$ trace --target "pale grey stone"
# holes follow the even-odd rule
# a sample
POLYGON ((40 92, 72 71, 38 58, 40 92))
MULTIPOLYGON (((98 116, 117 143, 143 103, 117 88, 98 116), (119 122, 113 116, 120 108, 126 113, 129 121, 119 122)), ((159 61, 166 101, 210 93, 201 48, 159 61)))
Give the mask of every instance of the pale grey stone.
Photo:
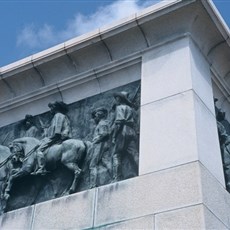
POLYGON ((98 195, 95 218, 95 226, 98 226, 128 219, 138 217, 168 210, 194 204, 201 203, 201 195, 199 163, 192 163, 186 165, 145 175, 135 178, 101 187, 98 188, 98 195))
POLYGON ((96 189, 92 189, 84 192, 50 201, 35 205, 35 211, 33 223, 33 230, 44 229, 75 229, 92 228, 93 224, 94 202, 96 189))
POLYGON ((153 230, 154 228, 154 217, 153 215, 149 215, 149 216, 142 217, 135 219, 125 221, 102 227, 100 227, 97 229, 104 230, 153 230))
POLYGON ((192 89, 192 84, 190 64, 189 42, 189 38, 185 38, 176 40, 175 42, 168 43, 147 52, 143 53, 142 72, 142 90, 141 105, 144 105, 160 99, 164 98, 192 89))
POLYGON ((140 149, 139 172, 140 175, 163 169, 198 160, 195 117, 193 91, 189 91, 182 94, 178 94, 174 96, 152 103, 146 105, 141 107, 140 144, 140 149))
MULTIPOLYGON (((147 48, 147 44, 144 37, 139 28, 135 27, 130 28, 130 24, 129 27, 124 30, 120 30, 118 34, 113 34, 113 36, 107 37, 103 34, 101 35, 103 40, 106 44, 111 54, 112 60, 118 60, 134 53, 139 52, 144 49, 147 48)), ((134 25, 137 23, 134 21, 132 21, 132 24, 134 25)))
MULTIPOLYGON (((94 75, 93 75, 88 78, 87 82, 85 82, 82 84, 75 84, 73 81, 72 84, 73 87, 69 88, 70 87, 64 88, 66 87, 62 87, 62 95, 65 102, 69 104, 86 98, 100 93, 100 88, 98 84, 98 81, 94 75)), ((71 82, 70 83, 71 85, 71 82)))
POLYGON ((201 175, 202 189, 203 199, 202 197, 203 202, 210 211, 218 218, 229 228, 230 228, 230 195, 223 186, 218 181, 205 167, 201 167, 201 175))
POLYGON ((225 184, 224 179, 221 156, 219 148, 218 137, 215 117, 194 92, 193 89, 152 103, 141 106, 140 149, 139 174, 141 175, 159 170, 194 161, 199 160, 218 179, 221 184, 225 184))
POLYGON ((205 229, 205 224, 203 212, 203 205, 196 205, 198 206, 188 207, 184 208, 167 212, 160 213, 155 216, 155 229, 158 230, 167 230, 175 229, 179 230, 186 229, 186 230, 205 229))
POLYGON ((33 218, 34 206, 29 206, 31 207, 28 207, 20 209, 10 212, 3 214, 0 218, 0 229, 3 230, 20 230, 31 229, 32 219, 33 218))
POLYGON ((219 145, 219 141, 217 129, 216 119, 211 111, 207 107, 200 99, 195 93, 194 95, 194 106, 196 126, 196 133, 197 143, 196 145, 198 153, 198 158, 201 163, 207 168, 212 175, 214 175, 223 186, 225 186, 225 181, 224 177, 222 161, 221 156, 219 145))
POLYGON ((171 229, 180 230, 185 230, 183 229, 190 230, 211 229, 226 230, 227 228, 224 224, 213 215, 204 205, 200 204, 200 205, 193 206, 167 212, 160 213, 155 216, 155 229, 158 230, 173 230, 171 229))
POLYGON ((195 92, 203 102, 206 107, 210 110, 214 117, 215 113, 213 99, 212 81, 209 63, 207 61, 204 56, 194 43, 194 41, 190 38, 189 40, 190 58, 191 73, 192 79, 192 85, 193 89, 195 92))
POLYGON ((100 76, 100 74, 97 74, 101 92, 105 92, 106 91, 132 82, 140 79, 141 77, 141 64, 140 62, 138 63, 134 63, 133 65, 122 68, 114 72, 112 72, 106 75, 100 76))
POLYGON ((228 230, 229 228, 218 218, 208 209, 205 206, 203 207, 204 211, 205 225, 205 229, 211 229, 215 230, 213 229, 224 230, 228 230))
POLYGON ((78 73, 88 71, 99 67, 104 65, 111 61, 107 50, 103 42, 99 41, 98 41, 79 50, 77 49, 76 51, 69 53, 70 57, 74 60, 76 67, 77 74, 78 73))
MULTIPOLYGON (((57 58, 52 60, 53 61, 42 63, 39 64, 41 65, 36 64, 37 71, 39 71, 41 76, 40 77, 42 76, 44 80, 44 85, 47 86, 53 84, 54 84, 76 74, 77 73, 75 67, 69 59, 67 55, 65 55, 64 50, 62 56, 57 58)), ((36 73, 35 69, 34 72, 36 73)))

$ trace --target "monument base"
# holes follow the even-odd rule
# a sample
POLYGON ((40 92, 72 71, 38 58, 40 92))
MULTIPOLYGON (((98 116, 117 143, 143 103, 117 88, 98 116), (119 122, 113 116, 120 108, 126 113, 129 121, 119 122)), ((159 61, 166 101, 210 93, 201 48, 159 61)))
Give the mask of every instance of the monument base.
POLYGON ((0 229, 84 229, 90 228, 119 229, 218 229, 230 229, 230 195, 199 161, 151 173, 134 178, 78 193, 13 211, 2 215, 0 229))

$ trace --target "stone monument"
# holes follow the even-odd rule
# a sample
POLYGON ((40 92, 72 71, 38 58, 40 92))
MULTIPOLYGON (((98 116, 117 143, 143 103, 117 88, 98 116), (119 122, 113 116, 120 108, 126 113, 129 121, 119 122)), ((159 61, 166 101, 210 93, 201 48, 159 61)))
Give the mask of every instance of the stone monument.
POLYGON ((230 223, 230 102, 229 98, 230 56, 229 30, 211 1, 189 0, 163 1, 116 23, 102 28, 1 68, 0 93, 0 193, 0 229, 174 229, 230 229, 230 223))

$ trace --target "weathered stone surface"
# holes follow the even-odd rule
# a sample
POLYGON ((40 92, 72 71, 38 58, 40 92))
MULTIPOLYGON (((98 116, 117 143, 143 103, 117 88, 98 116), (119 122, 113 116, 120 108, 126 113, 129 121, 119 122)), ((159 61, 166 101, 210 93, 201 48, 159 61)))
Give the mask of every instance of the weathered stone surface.
POLYGON ((200 177, 199 164, 197 163, 193 163, 149 174, 145 175, 118 183, 112 184, 98 188, 98 197, 96 206, 95 227, 137 217, 145 215, 148 215, 173 209, 195 204, 202 202, 201 197, 200 177))
POLYGON ((203 202, 208 209, 221 221, 229 228, 230 228, 230 211, 229 213, 230 207, 230 195, 223 186, 218 181, 205 167, 201 167, 201 175, 202 189, 202 193, 203 199, 202 197, 203 202))
POLYGON ((208 170, 223 186, 225 186, 224 173, 223 175, 222 162, 221 155, 219 147, 216 120, 214 115, 200 99, 195 93, 194 98, 194 109, 195 113, 196 131, 198 159, 208 170))
POLYGON ((204 212, 205 225, 205 229, 217 229, 226 230, 230 228, 220 220, 222 219, 220 219, 212 212, 207 208, 205 207, 207 206, 203 206, 204 212))
POLYGON ((213 102, 213 94, 212 81, 209 63, 207 61, 204 56, 194 43, 194 42, 190 37, 189 41, 190 59, 190 63, 192 83, 192 87, 195 92, 199 97, 204 104, 210 111, 215 117, 215 114, 213 102))
POLYGON ((208 210, 204 205, 200 204, 200 205, 193 206, 180 209, 167 212, 160 213, 155 216, 155 228, 156 230, 167 229, 169 230, 174 229, 186 229, 190 230, 199 229, 227 229, 227 227, 208 210))
POLYGON ((50 229, 80 229, 91 228, 93 225, 93 218, 95 198, 95 194, 96 190, 92 189, 84 192, 50 201, 39 204, 35 206, 34 216, 32 230, 50 229))
POLYGON ((198 160, 202 162, 214 176, 218 179, 221 184, 225 185, 222 167, 221 156, 219 148, 217 131, 215 118, 211 111, 208 109, 193 90, 191 90, 148 104, 141 106, 141 125, 140 130, 141 134, 140 139, 140 153, 139 171, 140 175, 186 163, 198 160))
POLYGON ((189 38, 186 37, 164 45, 143 54, 143 58, 142 83, 142 92, 141 105, 143 105, 168 97, 172 96, 179 93, 182 93, 188 90, 192 89, 192 82, 190 68, 189 42, 189 38), (181 68, 174 68, 178 66, 181 68))
MULTIPOLYGON (((15 229, 20 230, 31 229, 33 216, 34 210, 34 206, 30 206, 30 207, 23 208, 15 211, 9 212, 5 214, 3 214, 0 218, 0 229, 3 230, 11 230, 15 229)), ((47 211, 46 212, 47 214, 47 211)))
POLYGON ((159 170, 194 161, 198 159, 196 132, 193 91, 188 91, 177 95, 145 105, 141 107, 140 148, 140 154, 139 171, 140 175, 153 172, 159 170))
POLYGON ((116 223, 111 225, 103 226, 105 227, 100 227, 97 229, 104 230, 119 230, 138 229, 153 230, 154 228, 154 216, 152 215, 148 216, 142 217, 135 219, 129 220, 122 222, 116 223))

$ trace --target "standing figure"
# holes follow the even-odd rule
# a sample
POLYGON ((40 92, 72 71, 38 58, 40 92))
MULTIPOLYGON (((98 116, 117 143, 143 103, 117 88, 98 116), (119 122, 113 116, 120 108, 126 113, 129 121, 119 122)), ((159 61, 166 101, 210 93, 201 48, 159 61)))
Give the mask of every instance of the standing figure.
POLYGON ((220 147, 222 158, 224 173, 226 185, 226 188, 229 192, 230 190, 230 137, 227 132, 225 127, 222 123, 225 119, 225 112, 224 112, 216 106, 216 102, 219 100, 215 98, 214 102, 215 104, 215 109, 217 124, 218 133, 219 139, 220 147))
POLYGON ((93 143, 92 148, 92 153, 89 167, 90 171, 90 188, 93 188, 97 186, 97 182, 98 166, 102 158, 104 153, 108 150, 109 146, 108 147, 109 133, 109 125, 107 120, 106 120, 108 113, 108 111, 104 108, 98 108, 92 112, 92 117, 96 123, 96 127, 94 131, 93 143))
POLYGON ((35 121, 33 116, 32 115, 28 115, 28 113, 25 117, 24 122, 24 124, 26 131, 24 135, 26 137, 33 137, 38 138, 39 134, 38 128, 35 125, 35 121))
POLYGON ((121 162, 123 154, 128 154, 130 159, 132 159, 135 168, 137 167, 135 159, 138 155, 137 142, 137 135, 134 128, 134 115, 133 104, 129 101, 127 92, 120 92, 114 94, 115 102, 115 113, 113 125, 113 133, 112 137, 113 149, 112 155, 113 175, 113 181, 121 180, 121 162))
POLYGON ((56 101, 56 102, 47 104, 49 105, 50 111, 53 116, 50 127, 48 129, 46 133, 47 133, 47 137, 46 137, 42 140, 41 144, 37 150, 38 168, 33 174, 37 175, 38 174, 44 174, 48 171, 45 170, 45 164, 46 164, 44 155, 44 151, 51 146, 55 144, 59 144, 68 139, 71 137, 71 130, 69 118, 66 116, 67 110, 68 112, 67 106, 66 104, 62 102, 56 101))

